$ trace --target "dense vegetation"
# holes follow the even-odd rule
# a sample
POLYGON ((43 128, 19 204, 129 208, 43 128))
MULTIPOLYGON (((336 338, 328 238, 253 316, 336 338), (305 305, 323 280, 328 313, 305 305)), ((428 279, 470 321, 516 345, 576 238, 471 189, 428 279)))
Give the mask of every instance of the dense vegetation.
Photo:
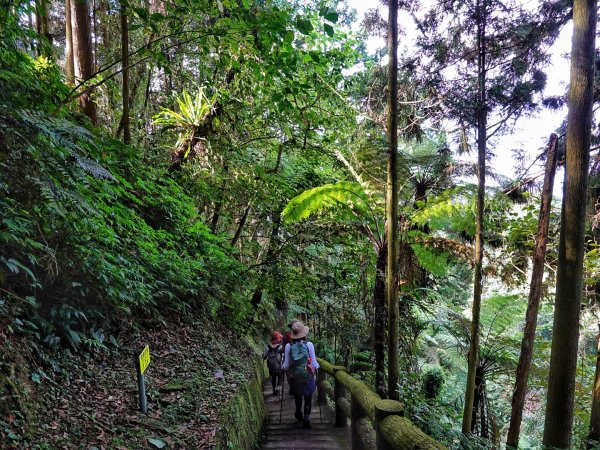
MULTIPOLYGON (((147 338, 195 381, 194 396, 226 396, 214 370, 233 366, 232 390, 248 374, 249 342, 297 317, 308 323, 319 355, 345 367, 381 395, 402 400, 412 421, 450 448, 496 448, 507 443, 522 448, 584 448, 600 440, 600 391, 595 390, 598 296, 598 162, 594 131, 595 1, 538 1, 533 3, 462 0, 430 6, 391 2, 390 21, 374 9, 358 24, 357 14, 346 3, 228 0, 183 2, 8 0, 0 13, 0 448, 47 448, 71 444, 62 437, 38 439, 49 430, 37 428, 43 393, 85 376, 71 359, 119 368, 119 357, 147 338), (568 104, 569 116, 553 138, 534 154, 514 153, 514 177, 495 171, 492 155, 521 117, 548 108, 563 110, 568 104), (549 69, 548 50, 571 19, 575 21, 570 96, 543 97, 549 69), (397 13, 415 25, 404 30, 414 45, 400 50, 396 39, 375 54, 366 51, 369 38, 394 34, 397 13), (165 339, 189 341, 188 334, 197 340, 185 350, 203 354, 196 362, 166 347, 165 339), (556 164, 567 171, 560 196, 550 199, 556 164), (242 340, 239 360, 212 333, 242 340), (523 381, 520 413, 514 383, 523 381), (211 360, 210 353, 227 353, 211 360)), ((119 433, 120 445, 136 447, 141 436, 119 433)), ((185 433, 177 437, 179 445, 200 445, 185 433)), ((181 405, 172 420, 186 420, 190 413, 181 405)), ((76 438, 90 445, 97 444, 82 431, 76 438)))

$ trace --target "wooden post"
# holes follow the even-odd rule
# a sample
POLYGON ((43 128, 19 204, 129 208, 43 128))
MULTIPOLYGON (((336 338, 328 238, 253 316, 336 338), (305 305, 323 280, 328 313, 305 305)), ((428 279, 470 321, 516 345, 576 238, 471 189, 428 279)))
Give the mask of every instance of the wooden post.
POLYGON ((375 405, 375 422, 376 438, 377 450, 394 450, 393 446, 389 444, 383 435, 380 430, 379 424, 382 420, 391 415, 395 415, 404 416, 404 406, 399 401, 391 400, 380 400, 375 405))
POLYGON ((322 388, 322 383, 326 381, 327 377, 327 373, 323 370, 318 370, 317 375, 317 397, 319 404, 326 402, 326 393, 322 388))
POLYGON ((346 368, 342 366, 333 366, 335 381, 334 387, 335 405, 335 423, 337 427, 345 427, 347 423, 345 414, 340 404, 339 399, 345 398, 346 394, 346 389, 340 381, 339 382, 336 375, 338 371, 346 371, 346 368))

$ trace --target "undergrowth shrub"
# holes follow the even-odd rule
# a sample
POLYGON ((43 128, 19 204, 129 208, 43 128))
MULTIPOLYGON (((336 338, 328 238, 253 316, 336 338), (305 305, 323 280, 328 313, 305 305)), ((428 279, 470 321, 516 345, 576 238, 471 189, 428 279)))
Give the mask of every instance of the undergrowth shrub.
POLYGON ((165 170, 145 165, 136 150, 79 123, 80 117, 64 108, 56 114, 58 100, 68 92, 56 67, 46 61, 36 59, 0 43, 0 219, 0 321, 12 325, 15 330, 36 335, 50 346, 61 342, 76 348, 82 344, 92 348, 103 343, 96 324, 121 316, 159 320, 171 313, 191 313, 211 315, 238 327, 244 323, 249 313, 247 302, 236 290, 241 272, 241 265, 228 254, 227 244, 215 237, 203 223, 192 198, 165 170))

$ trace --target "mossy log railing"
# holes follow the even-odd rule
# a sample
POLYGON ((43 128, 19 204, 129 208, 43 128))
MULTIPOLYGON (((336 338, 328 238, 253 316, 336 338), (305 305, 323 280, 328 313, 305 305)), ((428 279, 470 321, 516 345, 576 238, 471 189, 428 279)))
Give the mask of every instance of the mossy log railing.
POLYGON ((335 401, 336 426, 347 426, 347 417, 351 419, 352 450, 438 450, 447 448, 423 432, 409 420, 404 417, 404 407, 400 402, 392 400, 383 400, 363 383, 355 379, 341 366, 334 366, 325 360, 318 358, 321 369, 318 376, 318 400, 323 402, 327 396, 335 401), (328 381, 328 375, 334 378, 333 388, 328 381), (350 393, 350 401, 345 397, 350 393))

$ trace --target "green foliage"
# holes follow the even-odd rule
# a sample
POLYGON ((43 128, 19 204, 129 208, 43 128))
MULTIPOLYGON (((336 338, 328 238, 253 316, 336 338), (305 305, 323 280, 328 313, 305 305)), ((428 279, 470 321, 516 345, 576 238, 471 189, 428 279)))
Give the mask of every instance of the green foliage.
POLYGON ((295 197, 287 204, 282 213, 282 217, 286 223, 293 223, 301 221, 317 213, 329 210, 333 210, 345 212, 350 211, 353 217, 363 217, 369 214, 368 199, 362 187, 358 183, 341 181, 334 184, 329 184, 310 189, 295 197))
POLYGON ((417 225, 422 226, 426 224, 437 230, 445 230, 457 232, 463 232, 473 235, 475 230, 474 225, 474 213, 475 209, 474 202, 476 191, 474 186, 468 185, 448 189, 440 194, 430 199, 425 203, 419 203, 419 208, 412 216, 412 222, 417 225))
MULTIPOLYGON (((56 343, 59 339, 75 348, 83 344, 89 347, 103 346, 99 333, 85 330, 90 319, 96 320, 111 311, 121 311, 156 318, 175 310, 187 313, 196 308, 231 319, 233 328, 244 321, 248 312, 238 294, 231 297, 229 285, 239 271, 239 264, 228 257, 219 240, 214 237, 203 223, 193 201, 175 181, 166 177, 163 171, 149 168, 136 158, 134 150, 75 124, 70 117, 51 117, 43 110, 45 95, 40 97, 39 110, 19 110, 19 97, 0 110, 2 146, 0 155, 2 218, 0 224, 0 297, 4 314, 31 318, 20 322, 56 343), (209 308, 211 298, 216 300, 216 308, 209 308)), ((13 85, 23 90, 22 78, 29 76, 29 70, 14 74, 13 85)))
POLYGON ((422 376, 422 384, 425 398, 429 399, 433 399, 437 397, 441 393, 441 389, 445 382, 445 376, 442 367, 432 367, 425 371, 422 376))
POLYGON ((435 276, 443 276, 447 273, 449 266, 448 257, 450 256, 445 252, 439 252, 433 251, 421 244, 411 244, 411 247, 417 259, 420 266, 428 272, 435 276))
POLYGON ((154 116, 154 123, 161 125, 166 125, 175 126, 183 128, 196 128, 202 125, 214 107, 216 100, 216 94, 210 100, 205 94, 203 88, 200 88, 193 99, 185 89, 176 100, 177 104, 179 108, 179 112, 166 108, 162 107, 160 113, 154 116))

